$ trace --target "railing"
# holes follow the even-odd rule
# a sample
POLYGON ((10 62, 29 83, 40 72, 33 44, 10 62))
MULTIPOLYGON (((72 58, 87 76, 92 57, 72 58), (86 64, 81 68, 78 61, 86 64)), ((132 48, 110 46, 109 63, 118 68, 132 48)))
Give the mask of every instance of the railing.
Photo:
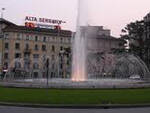
POLYGON ((24 53, 29 53, 29 55, 32 51, 32 49, 30 49, 26 48, 25 50, 24 48, 24 53))

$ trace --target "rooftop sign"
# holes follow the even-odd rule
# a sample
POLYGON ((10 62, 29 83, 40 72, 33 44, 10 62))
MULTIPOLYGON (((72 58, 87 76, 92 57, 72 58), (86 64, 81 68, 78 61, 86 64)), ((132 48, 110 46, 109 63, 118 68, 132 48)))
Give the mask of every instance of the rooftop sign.
POLYGON ((54 29, 61 30, 61 26, 60 25, 67 22, 60 20, 49 19, 45 18, 39 18, 30 16, 26 16, 25 19, 25 26, 27 27, 34 28, 38 27, 36 28, 43 28, 54 29))
POLYGON ((27 21, 39 23, 44 23, 51 24, 55 24, 59 25, 63 23, 67 23, 65 21, 52 19, 43 18, 39 18, 30 16, 26 16, 25 19, 25 21, 27 21))

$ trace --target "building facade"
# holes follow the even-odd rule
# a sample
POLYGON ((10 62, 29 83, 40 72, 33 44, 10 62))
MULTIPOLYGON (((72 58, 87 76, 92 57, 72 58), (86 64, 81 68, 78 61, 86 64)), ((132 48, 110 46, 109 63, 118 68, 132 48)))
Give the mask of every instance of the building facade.
MULTIPOLYGON (((72 44, 75 37, 71 35, 74 34, 70 31, 57 29, 53 29, 33 27, 20 26, 10 22, 4 19, 0 19, 0 71, 2 72, 6 71, 6 74, 10 72, 15 73, 14 77, 19 78, 21 74, 23 77, 32 78, 46 78, 47 76, 50 78, 69 78, 71 77, 72 55, 72 44)), ((105 29, 101 26, 85 26, 87 27, 82 27, 82 33, 86 32, 88 55, 88 56, 92 54, 107 53, 112 54, 112 50, 115 49, 123 48, 124 47, 123 43, 125 43, 121 40, 111 36, 111 32, 109 29, 105 29)), ((94 60, 93 58, 90 60, 94 60)))
POLYGON ((111 31, 107 29, 105 29, 101 26, 86 26, 81 28, 82 32, 82 35, 86 35, 87 49, 87 67, 86 67, 88 75, 88 78, 98 78, 111 77, 111 73, 110 75, 109 70, 111 70, 113 64, 115 59, 115 56, 116 52, 114 51, 119 51, 124 48, 125 41, 121 39, 111 36, 111 31))
POLYGON ((55 29, 37 28, 32 28, 24 26, 19 26, 12 23, 4 19, 0 19, 0 32, 1 36, 0 45, 1 64, 1 68, 14 71, 19 70, 27 72, 30 77, 37 78, 41 78, 46 77, 47 68, 48 68, 48 73, 49 77, 53 77, 66 78, 70 77, 71 69, 71 35, 71 31, 55 29), (46 68, 47 64, 46 66, 47 59, 49 64, 46 68))
POLYGON ((114 51, 112 50, 119 49, 123 49, 124 47, 124 43, 125 43, 122 39, 111 36, 111 30, 107 29, 104 29, 103 26, 86 26, 88 27, 84 27, 83 30, 85 33, 86 31, 87 43, 87 47, 89 52, 96 53, 111 53, 114 51))

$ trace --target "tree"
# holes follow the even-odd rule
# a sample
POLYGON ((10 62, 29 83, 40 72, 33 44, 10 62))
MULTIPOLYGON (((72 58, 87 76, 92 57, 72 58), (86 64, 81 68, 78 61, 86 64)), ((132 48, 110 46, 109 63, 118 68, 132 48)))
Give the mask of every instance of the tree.
POLYGON ((137 22, 132 22, 127 25, 122 31, 123 35, 121 35, 121 38, 125 40, 129 41, 129 52, 139 56, 142 60, 143 59, 144 47, 144 42, 145 44, 144 40, 143 35, 144 37, 144 21, 135 21, 137 22))

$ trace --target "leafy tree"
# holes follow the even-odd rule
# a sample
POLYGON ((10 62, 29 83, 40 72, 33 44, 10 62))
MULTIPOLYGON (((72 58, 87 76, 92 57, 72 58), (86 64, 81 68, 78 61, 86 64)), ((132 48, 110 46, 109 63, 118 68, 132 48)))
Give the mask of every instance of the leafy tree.
POLYGON ((145 44, 144 40, 143 35, 144 37, 144 21, 135 21, 137 22, 132 22, 127 25, 122 31, 123 35, 121 35, 121 38, 125 40, 129 41, 129 45, 128 52, 132 53, 139 56, 142 60, 143 59, 144 47, 144 42, 145 44))

